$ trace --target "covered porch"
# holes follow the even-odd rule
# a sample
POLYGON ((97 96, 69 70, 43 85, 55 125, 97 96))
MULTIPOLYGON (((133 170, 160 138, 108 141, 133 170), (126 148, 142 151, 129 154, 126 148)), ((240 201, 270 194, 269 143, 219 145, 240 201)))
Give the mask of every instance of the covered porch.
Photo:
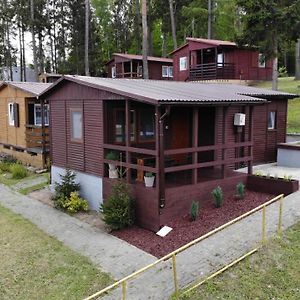
POLYGON ((253 105, 240 105, 234 108, 228 105, 155 105, 129 100, 104 101, 104 116, 112 116, 104 121, 105 136, 104 141, 104 175, 104 197, 107 197, 109 189, 116 180, 109 178, 108 163, 115 164, 119 169, 119 175, 125 179, 131 185, 135 198, 142 198, 136 202, 139 213, 139 219, 145 227, 152 227, 147 222, 147 216, 156 216, 159 221, 153 223, 158 224, 167 218, 166 209, 172 203, 171 211, 177 204, 177 215, 182 208, 190 205, 191 199, 200 197, 205 189, 207 195, 211 189, 226 182, 234 186, 236 182, 245 181, 246 175, 234 171, 235 169, 246 166, 250 175, 252 171, 253 133, 253 105), (238 128, 233 127, 233 120, 235 112, 243 112, 248 116, 245 126, 238 128), (155 175, 155 183, 153 188, 144 187, 144 176, 147 171, 155 175), (118 154, 118 162, 106 159, 107 154, 112 151, 118 154), (174 199, 182 202, 179 206, 174 199), (188 201, 180 201, 189 197, 188 201))

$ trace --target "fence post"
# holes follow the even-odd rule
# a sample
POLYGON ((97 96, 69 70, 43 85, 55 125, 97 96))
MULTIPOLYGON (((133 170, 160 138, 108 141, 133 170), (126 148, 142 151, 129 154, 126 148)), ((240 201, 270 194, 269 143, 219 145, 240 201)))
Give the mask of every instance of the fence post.
POLYGON ((175 289, 175 296, 177 300, 178 298, 178 284, 177 275, 176 260, 176 254, 173 254, 172 256, 173 272, 174 285, 175 289))
POLYGON ((126 300, 126 281, 123 281, 122 284, 122 300, 126 300))
POLYGON ((261 240, 262 244, 264 244, 266 243, 266 208, 264 205, 262 212, 262 242, 261 240))
POLYGON ((279 236, 282 236, 282 221, 283 205, 283 201, 284 197, 283 195, 280 199, 279 204, 279 213, 278 228, 278 232, 277 232, 279 236))

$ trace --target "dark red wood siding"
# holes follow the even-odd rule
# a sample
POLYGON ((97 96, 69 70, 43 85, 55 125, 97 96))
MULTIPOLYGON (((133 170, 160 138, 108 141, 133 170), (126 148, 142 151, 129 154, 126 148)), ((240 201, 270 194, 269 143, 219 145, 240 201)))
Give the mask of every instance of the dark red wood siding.
POLYGON ((189 55, 190 57, 190 52, 188 46, 185 46, 173 54, 172 59, 173 57, 173 66, 174 80, 177 81, 185 81, 188 79, 189 75, 189 70, 190 60, 189 55), (180 61, 180 57, 187 57, 187 63, 188 67, 187 70, 181 71, 180 70, 179 65, 180 61))

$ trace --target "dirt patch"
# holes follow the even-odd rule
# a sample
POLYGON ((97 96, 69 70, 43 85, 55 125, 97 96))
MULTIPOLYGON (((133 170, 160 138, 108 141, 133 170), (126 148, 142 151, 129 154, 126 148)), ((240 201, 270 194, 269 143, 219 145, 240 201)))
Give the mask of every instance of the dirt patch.
POLYGON ((190 220, 189 214, 177 218, 165 225, 172 227, 173 229, 165 238, 161 238, 154 233, 150 231, 134 226, 130 228, 113 232, 112 234, 119 238, 124 240, 149 253, 157 257, 161 257, 169 253, 191 241, 220 226, 248 211, 273 198, 274 195, 249 191, 247 192, 244 200, 236 200, 233 194, 224 197, 224 205, 220 208, 215 208, 215 207, 212 201, 208 201, 200 206, 200 213, 198 219, 192 223, 190 220))
MULTIPOLYGON (((107 227, 106 226, 101 217, 100 213, 96 211, 90 211, 86 212, 79 212, 73 215, 72 216, 94 227, 104 231, 108 231, 107 227)), ((30 197, 40 201, 43 203, 52 207, 54 207, 54 203, 51 199, 52 194, 49 188, 49 187, 36 191, 33 192, 28 195, 30 197)))

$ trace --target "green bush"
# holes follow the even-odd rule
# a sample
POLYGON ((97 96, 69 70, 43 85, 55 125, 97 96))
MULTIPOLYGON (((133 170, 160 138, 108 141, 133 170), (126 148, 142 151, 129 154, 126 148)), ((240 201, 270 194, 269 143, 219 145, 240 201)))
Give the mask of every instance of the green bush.
POLYGON ((242 183, 238 183, 236 187, 236 193, 240 199, 243 199, 245 196, 245 185, 242 183))
POLYGON ((212 193, 213 198, 215 206, 218 208, 222 206, 223 204, 223 192, 220 186, 219 186, 213 190, 212 193))
POLYGON ((100 207, 103 213, 103 219, 106 224, 113 230, 118 230, 130 226, 134 224, 135 215, 134 206, 134 201, 130 196, 130 192, 129 187, 127 184, 120 180, 112 188, 111 193, 104 203, 100 207))
POLYGON ((88 211, 88 202, 80 197, 78 192, 77 191, 75 192, 71 192, 70 197, 71 198, 66 198, 63 204, 63 208, 67 210, 70 213, 75 213, 79 211, 88 211))
POLYGON ((108 152, 105 158, 108 160, 113 160, 115 161, 119 159, 119 157, 118 153, 114 151, 109 151, 111 152, 108 152))
POLYGON ((10 172, 10 168, 11 164, 10 163, 1 161, 0 164, 0 169, 3 173, 8 172, 10 172))
POLYGON ((55 183, 55 193, 52 199, 54 202, 55 207, 61 209, 65 209, 64 206, 66 202, 70 199, 72 191, 73 192, 79 192, 80 188, 79 184, 75 182, 76 174, 69 169, 67 169, 64 175, 60 175, 61 181, 60 183, 55 183))
POLYGON ((15 179, 20 179, 25 178, 28 174, 26 168, 21 164, 17 163, 13 163, 12 165, 11 163, 9 170, 12 175, 12 178, 15 179))
POLYGON ((191 205, 190 212, 190 216, 192 221, 194 221, 198 218, 199 214, 199 202, 193 201, 191 205))

